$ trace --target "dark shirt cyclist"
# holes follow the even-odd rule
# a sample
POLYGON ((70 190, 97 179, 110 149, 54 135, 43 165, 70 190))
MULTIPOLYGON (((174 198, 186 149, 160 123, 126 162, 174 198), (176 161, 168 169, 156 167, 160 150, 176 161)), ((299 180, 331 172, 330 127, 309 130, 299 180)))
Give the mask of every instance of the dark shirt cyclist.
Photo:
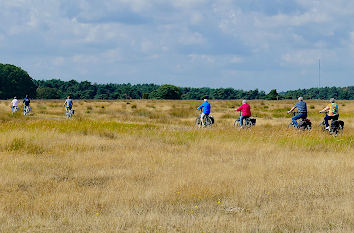
POLYGON ((28 96, 29 95, 26 95, 23 101, 24 107, 24 112, 25 114, 27 110, 28 111, 30 107, 30 100, 28 96))
POLYGON ((30 100, 28 96, 28 95, 26 95, 23 101, 24 106, 28 106, 28 108, 30 104, 30 100))

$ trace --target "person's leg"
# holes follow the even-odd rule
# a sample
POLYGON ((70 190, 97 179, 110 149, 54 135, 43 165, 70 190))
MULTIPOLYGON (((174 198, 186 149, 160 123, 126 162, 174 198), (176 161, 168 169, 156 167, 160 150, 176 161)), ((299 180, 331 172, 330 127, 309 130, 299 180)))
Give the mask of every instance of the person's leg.
POLYGON ((299 127, 298 126, 297 120, 301 118, 302 114, 298 114, 293 117, 292 118, 292 123, 293 123, 295 127, 299 127))
POLYGON ((240 116, 240 126, 244 126, 243 125, 244 116, 240 116))
POLYGON ((202 126, 204 126, 204 121, 203 121, 205 114, 203 113, 202 112, 200 118, 202 126))
POLYGON ((326 128, 329 127, 329 123, 327 122, 332 118, 330 116, 326 115, 324 119, 326 128))
MULTIPOLYGON (((205 125, 207 125, 206 123, 207 123, 207 121, 210 121, 209 114, 205 114, 205 125)), ((210 122, 209 122, 210 123, 210 122)))
POLYGON ((338 120, 338 115, 334 115, 336 116, 331 116, 330 115, 329 120, 333 120, 331 122, 331 124, 336 120, 338 120))

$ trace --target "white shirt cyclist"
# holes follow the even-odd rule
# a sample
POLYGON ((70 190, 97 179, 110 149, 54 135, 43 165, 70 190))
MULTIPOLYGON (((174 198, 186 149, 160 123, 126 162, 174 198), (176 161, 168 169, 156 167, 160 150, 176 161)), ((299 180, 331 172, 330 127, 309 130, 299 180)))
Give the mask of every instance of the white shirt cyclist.
POLYGON ((12 102, 11 102, 13 107, 17 107, 19 102, 17 99, 13 99, 12 102))

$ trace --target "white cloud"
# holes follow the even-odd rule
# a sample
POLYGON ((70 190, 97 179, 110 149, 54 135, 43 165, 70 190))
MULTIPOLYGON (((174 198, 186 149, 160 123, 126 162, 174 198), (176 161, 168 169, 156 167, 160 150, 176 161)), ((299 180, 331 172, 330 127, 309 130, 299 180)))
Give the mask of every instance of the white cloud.
POLYGON ((172 1, 173 6, 177 7, 178 8, 192 8, 200 6, 205 4, 208 3, 208 0, 180 0, 176 1, 172 1))
POLYGON ((203 54, 192 54, 188 55, 190 59, 191 62, 198 62, 213 63, 215 62, 215 58, 211 56, 203 54))
POLYGON ((244 59, 242 57, 236 56, 232 56, 230 60, 230 63, 236 63, 234 64, 241 63, 242 63, 244 59))
POLYGON ((200 45, 206 43, 206 39, 200 33, 196 32, 192 33, 188 33, 182 34, 179 38, 178 42, 185 45, 200 45))
POLYGON ((319 49, 310 49, 308 50, 298 50, 289 52, 282 55, 282 60, 287 63, 291 65, 296 65, 305 67, 307 66, 311 66, 317 64, 319 59, 329 61, 337 61, 338 57, 335 52, 329 50, 319 49))
MULTIPOLYGON (((354 32, 347 33, 354 18, 354 2, 345 0, 325 0, 321 1, 291 0, 282 2, 282 9, 279 1, 269 0, 266 4, 256 0, 254 6, 247 1, 217 0, 183 0, 175 1, 153 0, 110 0, 104 1, 88 0, 13 0, 0 2, 0 20, 7 23, 0 24, 0 61, 10 61, 28 69, 34 77, 51 77, 55 74, 100 82, 97 78, 102 78, 102 82, 114 81, 113 77, 120 74, 126 78, 123 82, 132 79, 142 82, 162 82, 165 77, 170 77, 175 70, 181 79, 191 84, 189 80, 219 76, 227 84, 227 74, 222 70, 228 70, 232 73, 241 74, 251 79, 255 69, 266 70, 275 70, 289 68, 288 77, 297 75, 291 68, 302 70, 315 64, 320 57, 333 67, 340 64, 342 72, 351 70, 354 52, 354 32), (203 77, 198 76, 204 70, 203 77)), ((277 81, 270 78, 266 85, 277 85, 277 81)), ((261 89, 257 82, 250 84, 261 89)), ((270 72, 269 77, 277 76, 270 72)))

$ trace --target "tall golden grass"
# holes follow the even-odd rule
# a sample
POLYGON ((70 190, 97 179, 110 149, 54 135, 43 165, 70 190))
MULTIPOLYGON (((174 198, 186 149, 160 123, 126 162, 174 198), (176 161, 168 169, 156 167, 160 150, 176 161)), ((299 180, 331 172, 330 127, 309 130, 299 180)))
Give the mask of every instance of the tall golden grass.
POLYGON ((216 123, 211 129, 198 129, 193 125, 200 101, 159 101, 155 100, 113 101, 74 101, 76 112, 72 120, 65 120, 62 100, 48 101, 33 101, 31 115, 25 118, 20 111, 12 117, 8 101, 0 101, 0 232, 354 232, 354 189, 354 166, 353 133, 354 101, 339 101, 341 119, 345 121, 345 129, 342 136, 334 137, 321 131, 318 126, 324 116, 318 113, 327 103, 323 101, 308 101, 313 130, 306 132, 286 128, 291 118, 286 112, 295 101, 250 101, 253 113, 257 118, 257 126, 249 130, 240 130, 233 128, 233 121, 238 116, 234 112, 234 107, 240 105, 240 101, 211 101, 216 123))

